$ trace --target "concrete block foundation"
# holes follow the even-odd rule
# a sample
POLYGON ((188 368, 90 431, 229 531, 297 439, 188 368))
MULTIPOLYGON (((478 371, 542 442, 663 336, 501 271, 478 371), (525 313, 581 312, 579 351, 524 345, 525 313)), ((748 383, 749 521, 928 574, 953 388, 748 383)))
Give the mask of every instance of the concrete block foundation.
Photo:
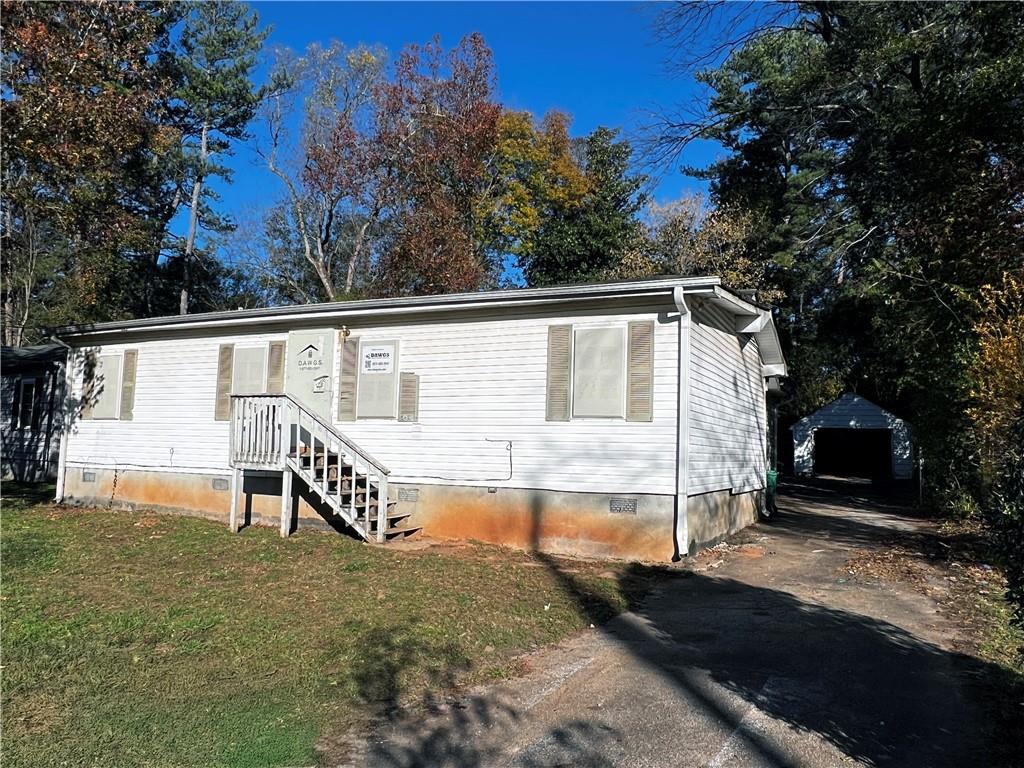
MULTIPOLYGON (((474 540, 563 555, 668 562, 674 557, 674 495, 581 493, 548 490, 392 483, 392 498, 397 497, 399 510, 410 514, 408 525, 422 527, 425 535, 445 539, 474 540)), ((227 525, 230 505, 227 475, 100 469, 74 467, 66 470, 65 502, 121 508, 148 508, 179 512, 217 520, 227 525)), ((721 491, 688 498, 688 528, 691 554, 756 521, 762 491, 737 494, 721 491)), ((244 524, 278 526, 280 521, 281 477, 279 473, 244 473, 237 505, 244 524)), ((294 483, 293 524, 297 528, 338 529, 338 520, 300 483, 294 483)))

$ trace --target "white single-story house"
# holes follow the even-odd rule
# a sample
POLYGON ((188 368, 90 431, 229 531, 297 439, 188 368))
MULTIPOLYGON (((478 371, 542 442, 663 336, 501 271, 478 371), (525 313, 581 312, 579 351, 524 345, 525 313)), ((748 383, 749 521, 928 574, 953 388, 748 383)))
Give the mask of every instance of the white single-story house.
POLYGON ((908 479, 913 476, 914 466, 913 444, 909 427, 904 421, 859 395, 846 393, 797 422, 792 429, 794 448, 794 473, 801 476, 824 475, 850 476, 877 479, 908 479))
POLYGON ((420 529, 431 536, 480 540, 561 553, 662 561, 689 553, 756 520, 766 480, 766 378, 787 372, 770 310, 722 287, 718 278, 700 277, 422 297, 378 299, 156 318, 64 328, 57 336, 73 348, 68 366, 69 415, 61 444, 58 498, 71 502, 156 506, 225 518, 236 531, 243 521, 280 523, 283 536, 298 525, 330 525, 379 541, 420 529))
POLYGON ((0 347, 0 436, 3 440, 0 455, 0 472, 3 478, 26 482, 55 481, 58 472, 61 420, 64 398, 66 349, 57 343, 26 347, 0 347))

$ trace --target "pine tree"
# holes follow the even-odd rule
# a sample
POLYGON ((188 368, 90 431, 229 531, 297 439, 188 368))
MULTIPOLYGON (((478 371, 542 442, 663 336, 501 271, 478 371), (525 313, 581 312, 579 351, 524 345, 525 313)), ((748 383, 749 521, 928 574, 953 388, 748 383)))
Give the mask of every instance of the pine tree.
POLYGON ((191 182, 188 229, 182 252, 182 283, 180 297, 180 314, 188 314, 195 267, 200 256, 197 243, 199 229, 215 232, 231 231, 231 223, 216 215, 210 204, 215 197, 207 184, 211 177, 230 180, 230 170, 216 158, 231 152, 231 142, 246 138, 246 128, 255 113, 260 96, 249 78, 269 29, 260 30, 258 15, 243 3, 215 0, 193 4, 181 34, 180 50, 173 63, 177 82, 176 109, 183 136, 181 160, 184 174, 191 182))

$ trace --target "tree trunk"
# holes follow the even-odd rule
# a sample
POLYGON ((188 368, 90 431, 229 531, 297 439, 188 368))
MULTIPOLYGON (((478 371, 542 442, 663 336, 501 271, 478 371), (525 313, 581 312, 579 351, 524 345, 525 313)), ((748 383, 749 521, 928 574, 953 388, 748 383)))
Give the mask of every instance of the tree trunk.
POLYGON ((345 291, 346 295, 351 294, 354 284, 354 280, 358 263, 362 256, 363 246, 368 228, 370 224, 369 218, 360 228, 353 249, 352 256, 349 263, 346 276, 345 287, 345 291))
POLYGON ((199 206, 205 173, 205 165, 207 158, 207 142, 209 126, 207 122, 204 122, 201 133, 200 160, 201 167, 197 172, 192 192, 189 225, 184 255, 183 270, 183 282, 180 300, 179 314, 184 315, 188 314, 192 278, 191 265, 193 257, 198 226, 199 206))

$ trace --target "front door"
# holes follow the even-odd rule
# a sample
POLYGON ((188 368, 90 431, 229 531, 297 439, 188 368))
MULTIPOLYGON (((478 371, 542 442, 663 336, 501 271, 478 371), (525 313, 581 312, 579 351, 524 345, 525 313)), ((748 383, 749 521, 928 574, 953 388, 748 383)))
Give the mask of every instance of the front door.
POLYGON ((287 348, 286 392, 329 423, 331 416, 333 362, 336 333, 334 329, 290 331, 287 348))

